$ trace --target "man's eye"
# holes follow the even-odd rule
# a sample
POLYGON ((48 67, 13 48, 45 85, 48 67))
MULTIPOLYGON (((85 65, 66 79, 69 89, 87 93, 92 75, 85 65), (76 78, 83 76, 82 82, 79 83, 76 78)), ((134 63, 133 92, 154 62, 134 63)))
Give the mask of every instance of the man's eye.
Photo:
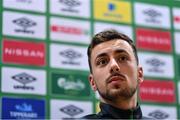
POLYGON ((122 62, 127 60, 129 59, 125 56, 121 56, 120 58, 119 56, 119 61, 122 62))
POLYGON ((103 65, 107 64, 107 59, 100 59, 97 61, 97 65, 103 65))

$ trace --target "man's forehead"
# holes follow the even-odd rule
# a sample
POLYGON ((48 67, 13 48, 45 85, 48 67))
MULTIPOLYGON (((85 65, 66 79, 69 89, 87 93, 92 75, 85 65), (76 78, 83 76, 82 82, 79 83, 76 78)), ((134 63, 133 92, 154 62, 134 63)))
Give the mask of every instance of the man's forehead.
POLYGON ((117 52, 115 51, 119 52, 124 51, 122 50, 129 52, 133 52, 132 48, 131 47, 128 42, 127 42, 123 40, 112 40, 110 41, 104 42, 99 44, 93 48, 92 53, 92 55, 96 55, 100 54, 104 52, 117 52))

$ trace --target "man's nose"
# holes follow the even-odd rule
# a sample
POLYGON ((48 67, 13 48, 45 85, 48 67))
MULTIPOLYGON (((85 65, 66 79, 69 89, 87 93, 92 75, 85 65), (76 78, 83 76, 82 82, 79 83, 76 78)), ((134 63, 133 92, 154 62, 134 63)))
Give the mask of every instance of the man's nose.
POLYGON ((115 72, 119 72, 120 70, 120 68, 116 60, 114 58, 111 62, 111 66, 110 71, 111 73, 115 72))

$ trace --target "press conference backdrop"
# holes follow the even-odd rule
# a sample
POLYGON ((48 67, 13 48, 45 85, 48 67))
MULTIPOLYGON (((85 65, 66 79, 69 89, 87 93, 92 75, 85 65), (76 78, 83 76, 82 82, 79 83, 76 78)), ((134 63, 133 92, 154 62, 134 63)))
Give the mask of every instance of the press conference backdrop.
POLYGON ((94 113, 98 111, 98 95, 92 91, 87 78, 89 72, 86 51, 91 38, 95 33, 108 28, 113 28, 131 37, 137 46, 140 63, 143 67, 144 71, 145 79, 139 90, 140 97, 140 101, 144 115, 150 117, 158 119, 175 119, 180 118, 180 27, 180 0, 1 0, 0 3, 0 30, 1 49, 0 68, 0 93, 1 101, 0 108, 1 118, 7 118, 11 119, 16 118, 38 119, 67 118, 77 118, 90 113, 94 113))

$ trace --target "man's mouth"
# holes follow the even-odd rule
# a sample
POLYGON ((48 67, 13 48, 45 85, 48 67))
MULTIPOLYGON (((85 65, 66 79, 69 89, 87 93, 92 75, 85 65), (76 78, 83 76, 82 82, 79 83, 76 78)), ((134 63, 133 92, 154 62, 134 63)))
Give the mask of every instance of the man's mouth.
POLYGON ((125 81, 125 77, 121 75, 114 75, 116 76, 112 76, 108 79, 107 83, 116 82, 125 81))

